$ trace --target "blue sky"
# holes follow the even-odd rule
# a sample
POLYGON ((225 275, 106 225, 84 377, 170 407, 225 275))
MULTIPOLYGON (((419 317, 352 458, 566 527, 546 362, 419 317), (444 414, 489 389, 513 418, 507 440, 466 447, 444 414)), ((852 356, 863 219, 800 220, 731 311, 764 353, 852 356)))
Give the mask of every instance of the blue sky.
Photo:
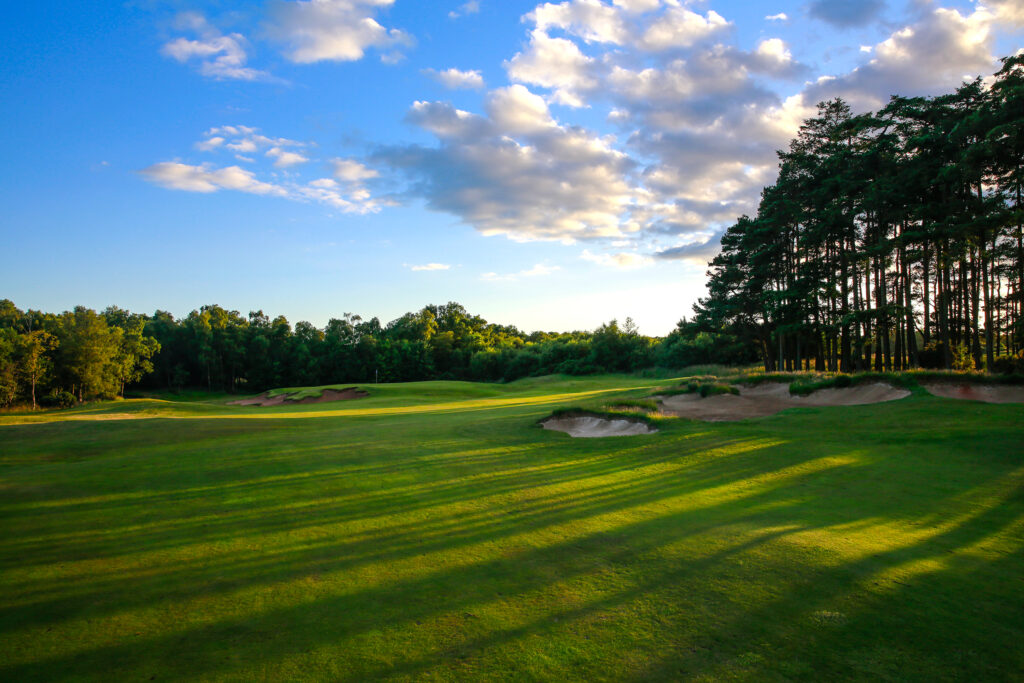
POLYGON ((5 255, 0 294, 24 308, 60 311, 77 305, 170 311, 179 317, 207 302, 322 324, 346 311, 388 320, 429 303, 457 301, 489 320, 532 330, 592 329, 606 320, 632 316, 648 334, 666 334, 703 292, 704 272, 721 230, 740 214, 754 212, 760 188, 774 180, 774 150, 783 148, 819 100, 841 95, 859 110, 874 108, 891 95, 948 92, 965 78, 993 73, 997 58, 1021 49, 1024 0, 882 2, 688 2, 669 0, 574 0, 558 3, 499 1, 313 0, 242 3, 139 0, 125 3, 20 3, 7 10, 0 43, 0 234, 5 255))

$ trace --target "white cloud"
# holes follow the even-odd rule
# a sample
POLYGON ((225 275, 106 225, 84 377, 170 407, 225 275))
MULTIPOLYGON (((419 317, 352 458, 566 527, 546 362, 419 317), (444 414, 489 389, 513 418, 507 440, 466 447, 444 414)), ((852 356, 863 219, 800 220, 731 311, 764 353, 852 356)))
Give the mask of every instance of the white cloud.
MULTIPOLYGON (((285 54, 293 62, 305 64, 323 61, 353 61, 361 59, 369 48, 388 49, 411 45, 412 37, 400 30, 387 28, 378 23, 374 17, 381 8, 391 7, 395 0, 300 0, 296 2, 284 2, 279 0, 271 7, 271 20, 268 31, 271 36, 289 46, 285 54)), ((396 53, 389 53, 389 59, 394 60, 396 53)))
POLYGON ((379 161, 407 174, 411 182, 409 193, 424 198, 432 209, 453 213, 485 234, 502 234, 519 241, 542 239, 569 242, 578 239, 621 236, 636 229, 627 216, 642 190, 633 186, 627 177, 633 165, 626 156, 612 148, 610 139, 597 137, 583 129, 561 126, 552 118, 543 100, 519 84, 491 92, 486 103, 487 117, 462 112, 442 103, 415 103, 408 119, 440 137, 439 147, 428 148, 415 145, 382 149, 377 155, 379 161))
POLYGON ((458 7, 458 9, 450 11, 448 14, 449 18, 455 19, 466 15, 479 13, 480 9, 480 0, 469 0, 458 7))
POLYGON ((208 152, 213 151, 225 143, 225 137, 215 136, 196 143, 196 148, 202 151, 208 152))
POLYGON ((1020 27, 1024 26, 1024 3, 1020 0, 982 0, 979 4, 993 14, 998 22, 1016 27, 1020 27))
POLYGON ((322 178, 310 182, 303 186, 294 187, 293 198, 313 200, 340 210, 345 213, 358 214, 376 213, 380 211, 381 206, 364 187, 358 185, 344 186, 329 178, 322 178))
POLYGON ((550 28, 557 28, 573 34, 588 42, 609 43, 618 45, 627 42, 629 38, 629 32, 626 24, 618 9, 605 5, 599 0, 572 0, 557 4, 549 2, 539 6, 526 17, 534 21, 539 30, 544 31, 550 28))
POLYGON ((659 51, 671 49, 686 48, 726 30, 732 25, 713 9, 703 16, 685 8, 672 8, 658 20, 649 25, 639 41, 639 46, 645 49, 659 51))
POLYGON ((274 166, 280 168, 287 168, 308 162, 309 160, 307 157, 297 152, 285 150, 280 147, 273 147, 266 151, 266 156, 270 157, 275 159, 274 166))
MULTIPOLYGON (((639 13, 652 11, 658 8, 662 5, 662 0, 613 0, 613 5, 621 8, 630 13, 639 13)), ((673 0, 666 0, 670 4, 673 0)))
POLYGON ((160 162, 142 170, 141 173, 148 181, 169 189, 203 193, 212 193, 223 189, 263 195, 287 196, 288 192, 280 186, 260 181, 252 173, 237 166, 233 166, 217 169, 208 164, 195 166, 174 162, 160 162))
POLYGON ((995 67, 993 27, 997 19, 986 7, 980 6, 973 12, 965 16, 955 9, 937 8, 924 14, 919 21, 895 31, 886 39, 873 47, 873 57, 865 64, 846 74, 820 79, 803 93, 807 102, 816 102, 838 96, 844 97, 857 111, 882 107, 894 93, 909 96, 936 94, 952 89, 965 80, 991 72, 995 67))
POLYGON ((377 171, 369 168, 357 161, 350 159, 336 158, 331 161, 334 171, 334 176, 340 181, 347 183, 359 183, 380 176, 377 171))
MULTIPOLYGON (((541 3, 525 19, 529 22, 522 47, 504 63, 511 85, 486 92, 481 109, 469 112, 445 102, 414 102, 405 119, 435 137, 435 143, 383 146, 366 158, 330 160, 333 175, 304 182, 272 185, 292 199, 314 201, 351 213, 378 211, 390 200, 374 198, 368 188, 384 169, 398 170, 408 181, 398 196, 424 201, 429 208, 452 214, 484 234, 519 240, 587 241, 583 259, 606 267, 630 268, 670 259, 702 264, 717 251, 721 230, 738 216, 756 210, 760 189, 775 180, 778 149, 784 149, 819 101, 842 95, 857 110, 880 107, 895 93, 911 95, 944 93, 975 73, 992 73, 996 28, 1019 21, 1020 0, 985 0, 968 13, 921 4, 913 21, 860 55, 861 66, 843 74, 812 72, 793 57, 791 46, 778 37, 764 37, 743 45, 728 18, 684 0, 571 0, 541 3), (593 119, 607 121, 621 133, 614 137, 568 124, 558 105, 595 108, 593 119), (794 81, 765 86, 764 76, 794 81)), ((306 160, 310 144, 266 136, 251 126, 223 126, 209 130, 196 146, 202 152, 264 154, 278 162, 287 153, 306 160)), ((219 184, 210 178, 222 168, 180 166, 176 173, 151 173, 153 182, 207 192, 248 183, 254 193, 260 181, 252 174, 219 184)), ((367 35, 388 35, 375 19, 393 0, 301 0, 294 7, 317 7, 336 18, 342 7, 371 21, 367 35)), ((304 38, 288 38, 293 59, 315 61, 328 52, 319 42, 332 26, 327 20, 304 38)), ((479 72, 451 69, 427 73, 450 86, 484 87, 479 72)), ((547 274, 543 265, 519 273, 484 273, 484 279, 505 280, 547 274)), ((393 49, 373 40, 348 53, 352 58, 370 48, 393 49)), ((782 13, 765 17, 769 21, 787 21, 782 13)))
POLYGON ((285 138, 272 138, 260 133, 257 127, 227 125, 210 129, 203 135, 204 139, 196 143, 196 149, 205 152, 214 152, 222 148, 232 151, 239 160, 253 162, 252 157, 244 156, 266 150, 266 156, 275 159, 275 167, 286 168, 307 162, 308 158, 299 152, 286 149, 306 147, 305 143, 285 138))
MULTIPOLYGON (((141 175, 148 181, 169 189, 205 193, 227 190, 282 197, 295 201, 314 201, 348 213, 365 214, 379 211, 382 204, 365 186, 365 181, 377 177, 377 172, 353 160, 335 159, 331 162, 335 172, 335 178, 320 178, 307 182, 290 179, 284 184, 261 181, 254 172, 235 166, 217 168, 210 164, 190 165, 178 161, 157 163, 141 171, 141 175)), ((200 151, 215 152, 222 148, 236 150, 265 150, 265 158, 272 159, 274 168, 287 169, 309 162, 308 156, 295 150, 306 144, 284 138, 272 138, 261 134, 257 128, 244 126, 220 126, 208 130, 196 146, 200 151)), ((236 153, 238 159, 251 163, 256 160, 236 153)))
POLYGON ((444 271, 449 270, 451 266, 449 264, 435 263, 429 263, 427 264, 410 266, 411 270, 415 272, 424 271, 444 271))
POLYGON ((241 34, 235 33, 224 35, 214 27, 200 13, 190 12, 179 15, 175 25, 181 30, 186 30, 197 35, 197 39, 179 37, 164 44, 160 53, 181 63, 197 61, 199 74, 218 80, 230 79, 234 80, 263 81, 278 80, 265 71, 257 70, 246 66, 248 56, 246 51, 247 41, 241 34))
POLYGON ((779 12, 781 13, 766 16, 764 20, 771 21, 788 21, 789 18, 787 14, 783 12, 779 12))
POLYGON ((450 68, 442 71, 438 71, 433 69, 426 69, 425 72, 433 78, 449 89, 482 89, 484 86, 484 80, 479 70, 472 70, 464 71, 454 68, 450 68))
POLYGON ((552 129, 556 125, 543 98, 529 91, 526 87, 517 84, 491 92, 485 104, 485 108, 490 118, 499 129, 512 135, 538 133, 552 129))
POLYGON ((515 81, 537 85, 554 90, 556 102, 577 107, 583 106, 584 102, 581 94, 596 88, 599 83, 592 72, 595 61, 584 55, 575 43, 568 39, 551 37, 541 29, 535 29, 531 34, 529 46, 505 64, 509 77, 515 81))
POLYGON ((792 56, 785 42, 778 38, 764 39, 757 45, 756 52, 757 56, 771 62, 787 64, 792 62, 792 56))

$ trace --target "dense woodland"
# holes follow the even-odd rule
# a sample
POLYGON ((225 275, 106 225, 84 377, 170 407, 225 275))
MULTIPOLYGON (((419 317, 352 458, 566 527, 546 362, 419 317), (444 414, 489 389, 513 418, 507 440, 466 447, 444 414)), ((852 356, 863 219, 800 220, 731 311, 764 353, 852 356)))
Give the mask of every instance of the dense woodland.
POLYGON ((591 332, 525 334, 514 327, 489 323, 455 303, 431 305, 387 323, 346 314, 321 328, 256 311, 244 315, 210 304, 179 320, 163 310, 147 316, 112 307, 100 313, 83 307, 59 314, 20 310, 9 300, 0 301, 0 407, 17 403, 53 405, 124 395, 126 387, 254 392, 273 387, 435 379, 512 380, 531 375, 634 371, 655 366, 677 368, 697 363, 763 363, 766 370, 814 369, 819 371, 896 370, 918 367, 1021 372, 1024 346, 1024 54, 1003 60, 1003 67, 991 80, 967 83, 952 94, 931 98, 894 97, 882 111, 854 116, 841 99, 823 103, 781 157, 778 182, 764 190, 756 217, 742 217, 724 233, 721 253, 710 263, 708 293, 695 307, 695 315, 662 340, 641 336, 629 318, 621 328, 614 320, 591 332))
POLYGON ((1024 182, 1024 54, 1003 60, 1003 67, 991 80, 966 83, 954 93, 932 98, 894 97, 882 111, 854 116, 841 99, 820 104, 817 117, 806 121, 786 152, 781 152, 778 182, 764 190, 756 217, 741 217, 722 237, 722 252, 710 263, 708 297, 700 301, 691 326, 744 353, 754 349, 767 370, 809 368, 840 372, 930 367, 997 370, 1019 368, 1023 343, 1024 259, 1022 186, 1024 182))
POLYGON ((621 326, 614 320, 591 332, 524 334, 514 327, 491 324, 455 303, 428 306, 383 325, 376 317, 368 320, 349 314, 330 320, 322 330, 305 321, 292 326, 284 317, 268 318, 261 310, 244 315, 215 305, 205 306, 180 320, 161 310, 149 317, 112 307, 100 313, 81 307, 59 315, 18 309, 10 300, 0 301, 0 405, 40 402, 46 405, 65 405, 81 400, 122 396, 126 387, 178 390, 192 388, 232 392, 254 392, 273 387, 436 379, 512 380, 526 376, 557 373, 582 374, 631 371, 660 364, 686 365, 706 350, 676 334, 662 340, 641 336, 629 319, 621 326))

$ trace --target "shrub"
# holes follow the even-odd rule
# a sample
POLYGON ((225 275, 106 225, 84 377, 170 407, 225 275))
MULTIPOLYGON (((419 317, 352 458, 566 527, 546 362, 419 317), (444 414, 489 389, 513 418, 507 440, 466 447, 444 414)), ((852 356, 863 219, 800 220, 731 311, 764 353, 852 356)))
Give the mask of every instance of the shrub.
POLYGON ((918 362, 921 367, 927 369, 940 369, 945 368, 945 346, 939 342, 931 342, 918 352, 918 362))
POLYGON ((995 358, 992 367, 990 371, 994 374, 1009 375, 1024 374, 1024 355, 1020 354, 1016 356, 1004 355, 995 358))
POLYGON ((975 366, 974 359, 967 345, 962 344, 954 349, 953 360, 953 370, 960 372, 970 372, 975 370, 975 366))
POLYGON ((77 398, 70 392, 63 390, 55 390, 47 395, 40 398, 38 403, 43 407, 64 409, 72 407, 77 404, 77 398))
POLYGON ((699 391, 702 398, 705 398, 716 395, 722 395, 727 394, 738 395, 739 393, 738 389, 732 386, 718 383, 706 383, 701 385, 699 391))

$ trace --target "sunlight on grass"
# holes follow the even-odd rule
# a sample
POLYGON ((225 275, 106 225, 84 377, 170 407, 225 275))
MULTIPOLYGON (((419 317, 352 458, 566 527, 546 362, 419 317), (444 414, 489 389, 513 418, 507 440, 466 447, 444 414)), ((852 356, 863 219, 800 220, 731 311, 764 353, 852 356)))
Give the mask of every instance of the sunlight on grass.
POLYGON ((1020 407, 980 406, 953 425, 928 397, 913 397, 900 405, 799 413, 746 423, 708 424, 666 419, 652 438, 576 440, 535 428, 536 421, 557 406, 611 396, 628 400, 648 390, 644 380, 618 378, 606 387, 599 380, 484 389, 446 382, 413 394, 415 387, 389 388, 362 403, 254 409, 188 404, 145 405, 167 420, 75 421, 5 428, 18 439, 0 450, 0 588, 0 675, 7 681, 115 678, 400 680, 600 678, 886 678, 912 664, 924 680, 956 674, 975 680, 1024 669, 1011 647, 1022 635, 1020 566, 1024 566, 1024 472, 1017 447, 1024 435, 1020 407), (974 448, 979 433, 989 433, 985 453, 974 448))

